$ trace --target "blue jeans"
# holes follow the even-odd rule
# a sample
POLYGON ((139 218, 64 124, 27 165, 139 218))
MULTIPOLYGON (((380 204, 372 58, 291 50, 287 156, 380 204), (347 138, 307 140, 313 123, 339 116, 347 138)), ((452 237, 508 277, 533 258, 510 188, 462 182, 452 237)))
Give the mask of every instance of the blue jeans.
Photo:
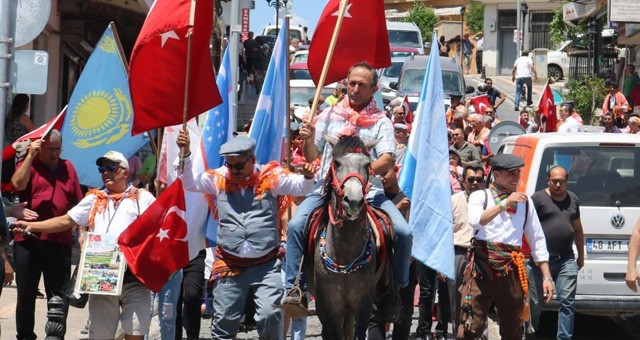
POLYGON ((183 274, 182 270, 178 270, 170 277, 169 281, 165 284, 157 295, 158 297, 158 318, 160 326, 161 336, 162 339, 170 339, 175 338, 176 334, 177 305, 182 287, 183 274))
MULTIPOLYGON (((558 320, 557 339, 571 339, 573 336, 575 313, 575 299, 577 284, 578 266, 573 254, 558 259, 550 260, 549 264, 553 279, 555 283, 556 297, 559 303, 558 316, 558 320)), ((540 283, 540 290, 537 292, 541 292, 542 273, 539 268, 534 268, 533 273, 535 281, 540 283)), ((536 303, 538 310, 538 322, 542 307, 540 303, 541 299, 536 299, 540 302, 536 303)), ((533 318, 534 313, 533 309, 534 305, 532 300, 531 305, 533 318)), ((532 325, 538 326, 537 322, 532 325)), ((532 291, 530 283, 530 292, 532 291)))
POLYGON ((527 106, 531 106, 533 104, 532 99, 532 78, 530 77, 524 77, 520 78, 517 78, 516 81, 515 107, 515 108, 519 108, 522 90, 522 86, 524 83, 527 87, 527 106))
MULTIPOLYGON (((404 217, 392 202, 381 193, 376 195, 372 198, 368 197, 367 200, 372 205, 381 209, 389 215, 396 235, 396 240, 394 245, 393 268, 394 281, 399 288, 405 287, 409 281, 409 262, 411 254, 412 242, 412 237, 411 230, 404 217)), ((319 194, 311 192, 298 207, 295 214, 289 222, 288 227, 286 249, 285 278, 285 288, 289 289, 293 286, 302 256, 306 248, 304 234, 305 227, 309 214, 317 207, 323 204, 324 201, 319 194)))

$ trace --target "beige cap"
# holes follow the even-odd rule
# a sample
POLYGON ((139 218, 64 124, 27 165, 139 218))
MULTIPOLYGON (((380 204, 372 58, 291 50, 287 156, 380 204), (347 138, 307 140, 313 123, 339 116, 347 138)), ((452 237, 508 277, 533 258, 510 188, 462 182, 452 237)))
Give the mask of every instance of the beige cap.
POLYGON ((116 151, 108 151, 104 156, 100 157, 96 160, 96 165, 100 166, 104 160, 108 160, 117 163, 119 163, 121 167, 125 169, 129 169, 129 166, 127 158, 121 153, 116 151))

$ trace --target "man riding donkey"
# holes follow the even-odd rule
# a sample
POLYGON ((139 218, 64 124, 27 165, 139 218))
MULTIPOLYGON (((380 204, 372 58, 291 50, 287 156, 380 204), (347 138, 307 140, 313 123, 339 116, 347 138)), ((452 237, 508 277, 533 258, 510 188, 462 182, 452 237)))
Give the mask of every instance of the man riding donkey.
MULTIPOLYGON (((391 264, 396 289, 408 285, 409 273, 409 265, 412 243, 411 231, 405 219, 393 203, 385 197, 380 175, 384 174, 394 166, 395 146, 393 124, 377 106, 373 96, 378 87, 378 76, 374 68, 365 61, 353 65, 348 72, 347 83, 347 94, 342 101, 324 110, 318 117, 316 123, 306 121, 300 131, 300 135, 307 141, 304 145, 304 154, 307 161, 312 161, 321 156, 320 178, 325 178, 333 161, 332 156, 333 146, 325 140, 324 135, 337 139, 343 136, 357 136, 366 143, 379 140, 371 152, 371 170, 376 176, 371 176, 371 186, 365 199, 369 204, 382 210, 390 217, 395 235, 394 253, 391 264)), ((294 313, 305 307, 304 295, 296 281, 305 248, 305 227, 310 213, 324 202, 321 191, 322 183, 318 183, 316 187, 300 205, 289 223, 286 248, 285 285, 287 292, 282 302, 282 308, 289 309, 294 313)))

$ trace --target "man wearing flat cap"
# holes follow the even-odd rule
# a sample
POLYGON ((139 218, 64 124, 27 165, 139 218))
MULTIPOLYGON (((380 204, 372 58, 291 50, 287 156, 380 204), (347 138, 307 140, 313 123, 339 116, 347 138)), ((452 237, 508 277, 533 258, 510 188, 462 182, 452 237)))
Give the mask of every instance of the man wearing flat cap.
MULTIPOLYGON (((16 225, 32 232, 58 233, 68 230, 77 225, 97 234, 117 237, 155 201, 154 195, 143 189, 138 189, 129 182, 129 165, 127 159, 121 152, 110 151, 96 160, 97 170, 101 175, 105 189, 91 189, 82 200, 64 215, 37 222, 17 221, 16 225)), ((151 319, 149 312, 151 307, 150 298, 151 291, 145 286, 127 269, 124 276, 122 292, 119 296, 91 294, 89 300, 89 339, 114 339, 120 323, 125 335, 125 339, 141 339, 148 334, 151 319)))
MULTIPOLYGON (((487 312, 492 301, 495 301, 500 322, 500 334, 503 339, 522 339, 524 330, 523 323, 529 319, 529 308, 527 300, 528 286, 524 255, 521 250, 523 235, 526 235, 533 259, 540 268, 545 278, 551 278, 548 262, 549 257, 544 236, 534 205, 525 193, 516 191, 520 177, 520 170, 525 164, 519 156, 499 154, 492 158, 493 180, 489 189, 475 191, 469 196, 468 207, 468 220, 474 230, 474 236, 469 253, 469 264, 464 274, 465 282, 462 288, 463 301, 461 303, 462 319, 457 333, 457 339, 476 339, 481 336, 486 326, 487 312)), ((542 282, 545 302, 551 299, 554 289, 553 282, 546 279, 542 282)))
MULTIPOLYGON (((215 252, 215 260, 209 281, 213 288, 213 301, 214 313, 212 325, 212 338, 217 339, 228 338, 238 333, 247 295, 255 298, 257 327, 260 339, 278 339, 280 334, 281 310, 273 307, 279 304, 284 291, 281 276, 280 263, 277 259, 280 240, 278 226, 278 195, 304 196, 314 187, 314 168, 308 163, 302 165, 302 174, 289 173, 275 162, 260 166, 256 164, 254 152, 256 142, 253 138, 241 136, 231 139, 220 147, 220 154, 226 159, 223 167, 197 174, 192 173, 192 162, 185 156, 184 172, 181 176, 185 190, 206 193, 210 198, 209 204, 217 207, 218 215, 217 246, 215 252)), ((189 155, 189 134, 182 129, 176 142, 189 155)))

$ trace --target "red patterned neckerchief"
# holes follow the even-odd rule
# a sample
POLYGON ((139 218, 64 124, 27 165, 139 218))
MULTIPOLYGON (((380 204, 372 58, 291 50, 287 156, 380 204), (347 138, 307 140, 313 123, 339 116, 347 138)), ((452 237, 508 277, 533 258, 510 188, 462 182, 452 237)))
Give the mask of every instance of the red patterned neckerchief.
POLYGON ((383 112, 377 108, 375 100, 372 99, 366 107, 359 112, 356 111, 350 107, 348 96, 345 96, 345 98, 331 109, 334 114, 330 119, 344 122, 344 126, 339 135, 342 136, 351 136, 355 134, 358 127, 368 127, 374 125, 379 120, 386 116, 383 112))

